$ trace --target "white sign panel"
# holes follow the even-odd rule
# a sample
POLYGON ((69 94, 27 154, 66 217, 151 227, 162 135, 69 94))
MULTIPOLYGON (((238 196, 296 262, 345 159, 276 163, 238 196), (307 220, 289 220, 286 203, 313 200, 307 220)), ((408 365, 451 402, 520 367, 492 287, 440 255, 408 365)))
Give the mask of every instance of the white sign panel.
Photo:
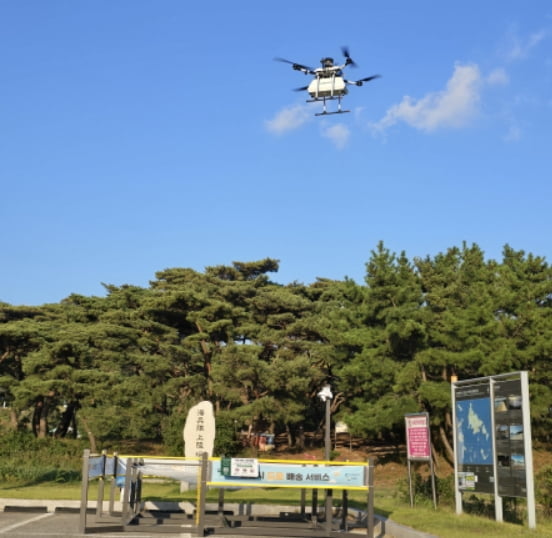
POLYGON ((205 451, 210 458, 213 453, 215 434, 215 420, 212 402, 207 401, 203 401, 190 409, 187 418, 183 432, 185 447, 185 457, 201 457, 205 451))
POLYGON ((257 459, 251 458, 231 458, 231 476, 234 477, 257 478, 259 475, 259 464, 257 459))

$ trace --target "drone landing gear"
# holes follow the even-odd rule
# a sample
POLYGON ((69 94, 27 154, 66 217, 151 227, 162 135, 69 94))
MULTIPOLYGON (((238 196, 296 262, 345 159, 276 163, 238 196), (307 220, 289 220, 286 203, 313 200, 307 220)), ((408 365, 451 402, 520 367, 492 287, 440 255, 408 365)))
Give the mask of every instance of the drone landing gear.
POLYGON ((315 113, 315 116, 319 116, 339 114, 351 112, 348 110, 343 110, 341 107, 341 95, 338 96, 322 97, 323 98, 318 97, 307 101, 308 102, 314 102, 322 100, 323 102, 323 111, 319 113, 315 113), (338 101, 338 106, 336 111, 327 112, 326 100, 335 100, 336 98, 338 101))
POLYGON ((325 110, 323 112, 319 113, 315 113, 315 116, 333 115, 338 114, 348 113, 351 111, 349 110, 342 110, 340 109, 336 111, 329 112, 325 110))

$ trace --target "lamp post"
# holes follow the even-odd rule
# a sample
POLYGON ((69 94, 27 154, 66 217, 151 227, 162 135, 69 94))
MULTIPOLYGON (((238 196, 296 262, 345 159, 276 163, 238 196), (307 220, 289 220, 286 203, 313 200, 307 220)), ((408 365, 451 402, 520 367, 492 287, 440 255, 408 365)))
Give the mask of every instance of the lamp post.
MULTIPOLYGON (((320 398, 325 404, 325 440, 324 444, 325 454, 325 460, 330 461, 331 438, 330 431, 331 427, 330 404, 333 397, 331 390, 331 386, 327 383, 318 394, 320 398)), ((332 527, 332 489, 326 489, 325 506, 325 513, 326 531, 331 533, 332 527)))

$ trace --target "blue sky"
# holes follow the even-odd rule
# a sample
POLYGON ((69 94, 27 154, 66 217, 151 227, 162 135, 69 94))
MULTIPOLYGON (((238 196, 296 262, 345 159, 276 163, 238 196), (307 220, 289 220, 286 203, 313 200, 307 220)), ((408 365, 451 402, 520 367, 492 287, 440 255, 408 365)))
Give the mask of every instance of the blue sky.
POLYGON ((0 135, 1 227, 0 300, 16 305, 57 302, 71 294, 104 295, 102 283, 147 286, 158 271, 171 267, 189 267, 201 271, 207 266, 272 257, 281 260, 274 281, 313 283, 317 277, 365 279, 365 263, 380 239, 393 252, 405 251, 408 257, 433 256, 463 242, 479 244, 489 258, 500 260, 504 244, 551 259, 552 51, 552 5, 548 0, 463 2, 389 0, 377 2, 204 2, 125 0, 5 0, 0 3, 0 135), (316 68, 324 55, 338 59, 345 44, 359 67, 346 73, 351 80, 379 73, 383 77, 351 91, 343 103, 349 114, 315 118, 319 103, 304 103, 307 95, 289 90, 309 83, 309 77, 272 58, 279 56, 316 68))

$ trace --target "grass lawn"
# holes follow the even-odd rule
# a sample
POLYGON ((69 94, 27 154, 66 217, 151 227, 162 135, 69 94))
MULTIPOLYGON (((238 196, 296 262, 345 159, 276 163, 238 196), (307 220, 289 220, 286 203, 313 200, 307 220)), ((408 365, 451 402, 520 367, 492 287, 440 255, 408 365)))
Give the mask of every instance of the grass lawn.
POLYGON ((529 530, 526 521, 515 523, 499 523, 485 516, 468 514, 456 515, 453 506, 439 506, 436 511, 430 502, 411 508, 409 504, 398 500, 391 492, 376 494, 376 512, 386 516, 394 521, 443 538, 463 538, 467 537, 492 538, 531 537, 552 537, 552 521, 548 520, 544 521, 537 519, 537 530, 529 530))
MULTIPOLYGON (((458 538, 475 537, 479 538, 532 537, 552 537, 552 520, 537 519, 537 529, 533 531, 529 530, 526 523, 497 523, 489 517, 466 514, 459 516, 454 513, 453 506, 440 506, 435 511, 430 503, 424 504, 411 508, 408 503, 396 497, 392 488, 375 488, 375 505, 376 513, 388 517, 394 521, 443 538, 458 538)), ((81 483, 45 483, 38 485, 0 485, 0 498, 68 500, 80 500, 81 483)), ((301 491, 281 488, 251 489, 225 491, 225 500, 229 502, 253 502, 263 504, 273 503, 280 504, 299 504, 301 491)), ((196 495, 195 491, 180 493, 179 483, 169 481, 160 483, 145 483, 143 487, 143 500, 180 501, 184 500, 195 501, 196 495)), ((366 496, 358 492, 351 492, 349 496, 350 504, 360 508, 366 507, 366 496)), ((97 499, 97 482, 92 482, 89 489, 89 499, 97 499)), ((210 489, 208 498, 215 503, 218 498, 218 490, 210 489)), ((334 505, 342 499, 340 492, 334 492, 334 505)), ((323 492, 319 496, 319 501, 323 504, 323 492)), ((310 506, 310 495, 307 496, 307 506, 310 506)), ((107 487, 104 495, 109 496, 107 487)))

